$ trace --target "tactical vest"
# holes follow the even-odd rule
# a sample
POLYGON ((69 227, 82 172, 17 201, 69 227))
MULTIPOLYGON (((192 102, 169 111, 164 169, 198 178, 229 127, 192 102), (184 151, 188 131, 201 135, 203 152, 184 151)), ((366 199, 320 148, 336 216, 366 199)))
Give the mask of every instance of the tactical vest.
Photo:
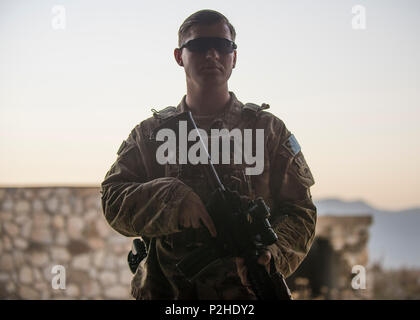
MULTIPOLYGON (((165 167, 165 176, 172 177, 176 177, 191 187, 200 197, 205 202, 209 194, 209 189, 202 169, 198 166, 187 164, 167 164, 165 167)), ((251 182, 250 176, 245 175, 245 165, 231 164, 233 165, 214 165, 223 184, 227 187, 251 198, 254 198, 254 193, 251 182)), ((247 124, 247 127, 253 128, 261 111, 269 108, 268 104, 259 105, 252 103, 245 103, 242 109, 242 115, 247 124)), ((159 111, 151 109, 154 118, 158 120, 159 124, 158 128, 167 121, 178 114, 177 107, 169 106, 159 111)), ((154 133, 152 133, 149 139, 154 139, 154 133)))
MULTIPOLYGON (((182 164, 165 164, 165 176, 170 177, 176 177, 191 188, 202 200, 205 205, 212 191, 205 178, 204 173, 200 165, 182 164)), ((242 195, 254 199, 250 176, 245 176, 244 165, 215 165, 216 170, 222 183, 229 189, 238 191, 242 195)), ((201 229, 190 229, 183 232, 163 236, 158 240, 161 245, 167 248, 192 248, 208 241, 209 234, 201 229)), ((246 103, 242 109, 242 115, 246 125, 253 128, 261 111, 269 108, 268 104, 257 105, 252 103, 246 103)), ((178 114, 176 106, 169 106, 159 111, 152 109, 153 116, 157 121, 157 129, 163 128, 165 123, 178 114)), ((155 130, 148 136, 154 146, 158 144, 155 138, 156 131, 155 130)), ((150 248, 153 252, 156 248, 150 248)), ((188 288, 183 289, 188 290, 188 288)))

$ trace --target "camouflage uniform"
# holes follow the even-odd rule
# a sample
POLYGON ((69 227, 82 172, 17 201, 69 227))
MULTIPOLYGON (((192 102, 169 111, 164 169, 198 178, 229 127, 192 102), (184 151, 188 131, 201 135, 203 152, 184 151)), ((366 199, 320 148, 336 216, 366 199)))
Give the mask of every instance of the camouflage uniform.
MULTIPOLYGON (((222 259, 199 276, 193 283, 188 283, 174 266, 185 254, 198 245, 207 241, 210 236, 206 228, 192 229, 181 229, 177 222, 181 203, 190 192, 196 192, 205 203, 208 199, 210 192, 199 166, 173 164, 159 165, 156 160, 156 151, 158 144, 154 139, 152 132, 171 116, 188 110, 184 96, 177 108, 167 108, 137 125, 118 150, 118 158, 107 174, 102 184, 102 204, 105 216, 112 228, 128 237, 141 237, 146 241, 148 248, 148 256, 140 265, 132 281, 132 296, 138 299, 255 299, 254 295, 242 285, 237 273, 234 257, 222 259)), ((279 118, 251 104, 242 104, 231 91, 231 99, 223 112, 213 117, 195 117, 198 126, 206 130, 214 128, 264 129, 264 172, 259 175, 244 175, 246 164, 214 165, 223 183, 228 187, 253 199, 261 195, 271 209, 271 222, 280 239, 268 248, 274 257, 277 270, 286 277, 293 273, 305 257, 313 242, 316 222, 316 209, 313 203, 309 189, 315 182, 297 142, 279 118)))

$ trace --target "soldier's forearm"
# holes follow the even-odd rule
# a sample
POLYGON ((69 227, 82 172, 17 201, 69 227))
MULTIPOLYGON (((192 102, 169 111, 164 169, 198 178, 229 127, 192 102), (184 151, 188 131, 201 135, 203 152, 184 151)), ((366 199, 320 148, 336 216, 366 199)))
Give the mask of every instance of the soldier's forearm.
POLYGON ((102 207, 106 218, 111 227, 121 234, 132 237, 137 236, 156 237, 181 231, 179 229, 178 219, 180 204, 191 189, 176 178, 160 178, 145 183, 121 182, 103 183, 102 207))
POLYGON ((317 219, 316 208, 313 204, 312 200, 308 199, 288 204, 281 209, 284 213, 272 225, 279 238, 276 243, 268 247, 275 260, 276 268, 280 272, 286 277, 290 276, 298 267, 309 251, 314 240, 316 220, 317 219))

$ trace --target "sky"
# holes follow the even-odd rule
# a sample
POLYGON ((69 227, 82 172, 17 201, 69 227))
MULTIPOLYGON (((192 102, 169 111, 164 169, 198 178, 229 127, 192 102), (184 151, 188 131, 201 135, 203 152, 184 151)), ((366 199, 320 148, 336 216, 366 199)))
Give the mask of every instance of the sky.
POLYGON ((420 28, 420 2, 413 0, 329 1, 163 1, 1 0, 0 9, 0 186, 81 185, 99 185, 116 158, 116 153, 121 143, 138 123, 152 115, 150 110, 178 104, 186 92, 185 72, 173 59, 173 50, 177 45, 177 31, 184 19, 195 11, 206 8, 219 11, 228 17, 237 32, 237 63, 229 82, 229 88, 243 102, 268 103, 271 107, 269 111, 282 119, 298 140, 316 181, 311 190, 315 200, 327 197, 338 197, 345 200, 364 200, 379 208, 396 209, 420 206, 420 128, 418 121, 420 114, 420 48, 418 32, 420 28), (358 5, 363 7, 365 20, 360 20, 361 11, 351 11, 358 5), (64 11, 66 21, 58 19, 64 11))

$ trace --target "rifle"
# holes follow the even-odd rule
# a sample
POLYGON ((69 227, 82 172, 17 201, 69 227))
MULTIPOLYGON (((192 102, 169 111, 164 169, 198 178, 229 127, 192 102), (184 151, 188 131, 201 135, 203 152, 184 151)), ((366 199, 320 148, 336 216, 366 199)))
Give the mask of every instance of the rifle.
POLYGON ((208 166, 202 166, 206 177, 212 188, 214 190, 206 206, 207 210, 214 222, 218 235, 212 242, 194 250, 181 260, 176 266, 189 281, 193 280, 208 267, 222 257, 243 257, 248 273, 248 278, 252 289, 258 299, 263 300, 292 300, 291 294, 282 274, 275 271, 273 256, 270 262, 270 274, 265 267, 258 263, 258 258, 265 248, 278 240, 277 234, 272 228, 268 219, 270 215, 270 210, 261 196, 254 200, 248 200, 245 205, 238 192, 227 189, 222 183, 214 167, 209 153, 204 143, 190 111, 177 116, 177 120, 186 119, 189 126, 196 130, 200 141, 208 159, 208 166))

